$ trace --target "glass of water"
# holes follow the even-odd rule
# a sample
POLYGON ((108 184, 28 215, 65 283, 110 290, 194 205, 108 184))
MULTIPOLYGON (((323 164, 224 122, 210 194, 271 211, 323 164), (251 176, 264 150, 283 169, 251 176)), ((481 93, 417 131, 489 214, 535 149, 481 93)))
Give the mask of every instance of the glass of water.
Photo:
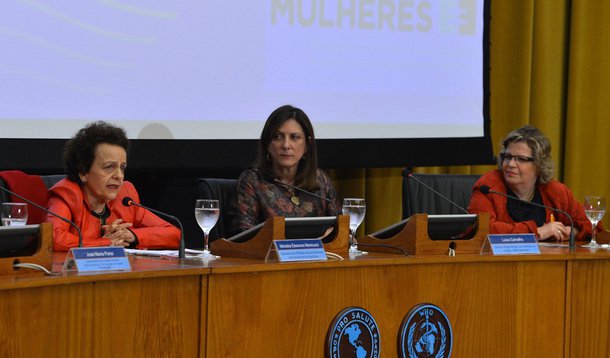
POLYGON ((219 216, 219 201, 210 199, 202 199, 196 200, 195 209, 195 215, 197 222, 204 232, 204 250, 200 258, 207 259, 217 258, 220 257, 212 254, 209 249, 209 234, 211 230, 217 223, 219 216))
POLYGON ((601 196, 586 196, 583 207, 587 216, 592 224, 592 237, 590 242, 582 247, 596 248, 600 247, 596 240, 596 231, 597 223, 604 217, 606 203, 605 202, 605 197, 601 196))
POLYGON ((350 219, 350 236, 349 245, 350 243, 349 252, 350 255, 360 255, 368 253, 358 249, 358 246, 356 238, 356 231, 362 222, 365 216, 366 210, 365 200, 360 198, 346 198, 343 200, 342 211, 343 215, 349 215, 350 219))
POLYGON ((1 213, 2 225, 5 226, 21 226, 26 225, 28 217, 28 211, 27 204, 23 203, 18 203, 9 202, 5 203, 2 203, 1 213))

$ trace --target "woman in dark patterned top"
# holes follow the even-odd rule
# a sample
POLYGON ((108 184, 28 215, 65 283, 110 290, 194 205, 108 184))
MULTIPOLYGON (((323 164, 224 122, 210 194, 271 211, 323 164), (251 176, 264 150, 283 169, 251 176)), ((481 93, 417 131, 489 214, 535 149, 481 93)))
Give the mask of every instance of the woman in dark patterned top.
POLYGON ((334 216, 340 213, 336 192, 328 175, 318 168, 314 131, 310 120, 302 110, 289 105, 285 105, 275 110, 266 121, 257 148, 257 157, 252 168, 242 172, 238 180, 238 195, 237 204, 233 214, 233 229, 241 231, 263 222, 268 218, 274 216, 295 217, 334 216), (294 186, 313 193, 327 200, 289 187, 294 186))

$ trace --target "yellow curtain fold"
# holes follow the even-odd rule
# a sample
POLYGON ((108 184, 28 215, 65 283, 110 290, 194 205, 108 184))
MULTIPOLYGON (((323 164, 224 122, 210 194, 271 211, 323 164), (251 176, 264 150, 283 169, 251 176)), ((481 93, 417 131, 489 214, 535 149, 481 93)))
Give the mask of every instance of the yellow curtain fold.
POLYGON ((593 0, 572 1, 571 31, 569 40, 570 50, 568 70, 569 75, 567 101, 567 124, 565 148, 565 183, 571 188, 578 199, 582 201, 585 195, 610 195, 610 38, 610 2, 593 0))

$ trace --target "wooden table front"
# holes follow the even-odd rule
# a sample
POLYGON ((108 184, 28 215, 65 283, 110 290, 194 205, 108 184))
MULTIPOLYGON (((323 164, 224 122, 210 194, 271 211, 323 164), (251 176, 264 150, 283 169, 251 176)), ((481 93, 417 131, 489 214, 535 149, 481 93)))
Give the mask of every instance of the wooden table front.
MULTIPOLYGON (((610 339, 610 289, 606 282, 610 274, 610 255, 606 250, 595 252, 579 248, 574 254, 562 249, 543 249, 543 255, 506 257, 466 255, 451 258, 440 256, 416 257, 372 253, 359 259, 318 263, 268 264, 256 260, 224 258, 206 263, 194 260, 171 260, 131 257, 132 272, 91 274, 64 273, 61 277, 45 277, 37 273, 1 276, 0 284, 0 356, 23 357, 47 356, 290 357, 323 357, 327 330, 338 313, 348 306, 359 306, 370 312, 379 327, 381 340, 381 357, 397 356, 397 340, 402 319, 412 307, 420 303, 433 303, 444 311, 453 326, 453 357, 593 357, 610 356, 607 343, 610 339)), ((64 261, 56 256, 57 265, 64 261)))
MULTIPOLYGON (((174 357, 197 357, 204 348, 200 345, 205 342, 201 322, 205 322, 207 281, 208 270, 196 265, 181 264, 177 261, 131 257, 132 272, 89 274, 68 273, 60 277, 45 277, 37 273, 0 277, 0 357, 7 357, 174 357)), ((60 272, 64 254, 55 254, 54 269, 60 272)))

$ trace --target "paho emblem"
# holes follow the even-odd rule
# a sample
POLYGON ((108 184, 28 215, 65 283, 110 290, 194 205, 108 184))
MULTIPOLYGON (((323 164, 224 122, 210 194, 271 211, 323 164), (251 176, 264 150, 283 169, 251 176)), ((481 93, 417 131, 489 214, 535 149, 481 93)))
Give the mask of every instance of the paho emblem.
POLYGON ((398 349, 399 357, 410 358, 445 358, 451 356, 453 337, 450 323, 446 315, 440 308, 435 305, 426 303, 422 303, 417 305, 410 310, 403 320, 399 331, 398 340, 398 349))
POLYGON ((359 307, 348 307, 341 311, 334 319, 327 332, 325 353, 325 357, 340 358, 378 358, 380 353, 380 342, 379 329, 375 321, 368 311, 359 307))

